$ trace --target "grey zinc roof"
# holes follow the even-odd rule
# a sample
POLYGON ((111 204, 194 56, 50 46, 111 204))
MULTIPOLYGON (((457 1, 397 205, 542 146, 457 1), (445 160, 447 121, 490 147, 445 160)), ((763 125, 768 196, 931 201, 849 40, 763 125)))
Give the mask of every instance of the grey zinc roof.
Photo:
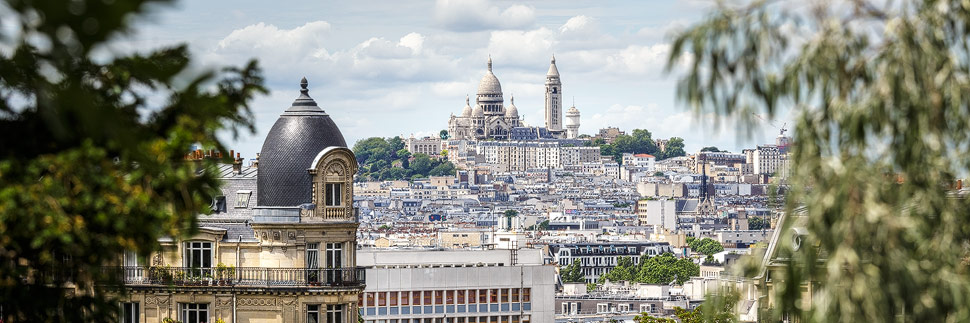
POLYGON ((311 202, 311 180, 307 170, 319 152, 330 146, 346 147, 345 141, 340 131, 329 115, 319 108, 313 99, 309 97, 305 78, 302 83, 301 95, 296 99, 292 106, 283 113, 273 126, 264 141, 259 158, 259 171, 257 177, 257 202, 259 206, 296 206, 311 202))

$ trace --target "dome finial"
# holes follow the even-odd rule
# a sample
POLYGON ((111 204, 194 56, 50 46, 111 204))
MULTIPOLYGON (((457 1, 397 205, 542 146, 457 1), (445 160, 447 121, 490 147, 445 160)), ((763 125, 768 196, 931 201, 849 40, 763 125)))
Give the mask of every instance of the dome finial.
POLYGON ((555 64, 556 58, 555 60, 555 55, 553 54, 551 59, 551 63, 554 64, 555 64))
POLYGON ((514 104, 514 94, 510 94, 510 102, 513 106, 514 104))
POLYGON ((493 71, 492 70, 492 60, 489 53, 488 57, 487 66, 489 72, 493 71))
POLYGON ((466 106, 470 106, 470 99, 468 94, 466 94, 466 106))
POLYGON ((304 77, 303 77, 300 84, 301 86, 301 93, 303 94, 307 94, 308 92, 308 82, 306 78, 304 77))

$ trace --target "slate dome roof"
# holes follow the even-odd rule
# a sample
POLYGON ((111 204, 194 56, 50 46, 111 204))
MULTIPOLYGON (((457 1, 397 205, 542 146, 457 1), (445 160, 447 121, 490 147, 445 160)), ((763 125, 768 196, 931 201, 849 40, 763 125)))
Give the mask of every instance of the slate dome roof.
POLYGON ((312 185, 310 176, 307 171, 310 165, 319 152, 330 146, 346 147, 346 143, 339 129, 327 113, 308 95, 307 81, 305 77, 301 81, 301 94, 287 110, 281 114, 267 135, 261 149, 257 177, 257 206, 298 206, 312 201, 312 185))

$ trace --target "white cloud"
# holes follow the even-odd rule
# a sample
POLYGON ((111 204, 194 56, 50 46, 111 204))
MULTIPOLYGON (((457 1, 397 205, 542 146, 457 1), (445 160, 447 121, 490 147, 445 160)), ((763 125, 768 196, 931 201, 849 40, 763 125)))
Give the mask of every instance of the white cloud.
POLYGON ((616 73, 637 74, 660 74, 665 64, 669 54, 670 48, 669 44, 657 44, 648 46, 632 45, 606 58, 606 69, 616 73))
POLYGON ((536 62, 544 61, 549 59, 553 53, 553 49, 557 42, 556 33, 549 29, 543 27, 538 29, 527 31, 508 30, 500 31, 492 31, 487 50, 496 59, 501 60, 502 64, 516 66, 535 66, 536 62))
POLYGON ((571 18, 558 29, 562 35, 570 36, 574 35, 587 36, 594 32, 598 31, 598 26, 593 18, 583 15, 579 15, 571 18))
POLYGON ((490 4, 484 0, 437 0, 434 9, 435 21, 441 26, 453 31, 459 31, 463 32, 493 29, 520 29, 535 25, 535 12, 533 8, 521 5, 513 5, 503 10, 496 6, 490 4))

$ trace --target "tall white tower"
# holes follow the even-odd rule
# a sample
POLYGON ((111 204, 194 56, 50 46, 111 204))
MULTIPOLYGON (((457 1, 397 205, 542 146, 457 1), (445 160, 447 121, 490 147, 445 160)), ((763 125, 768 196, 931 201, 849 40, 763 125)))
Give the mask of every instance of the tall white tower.
POLYGON ((559 72, 556 66, 554 55, 551 60, 551 64, 547 74, 545 84, 546 88, 545 95, 545 124, 547 129, 552 132, 562 132, 562 104, 561 100, 562 96, 562 90, 559 72))
POLYGON ((578 131, 580 126, 580 112, 574 105, 567 110, 566 115, 565 126, 567 131, 566 134, 566 138, 570 139, 574 139, 578 137, 579 133, 578 131))

